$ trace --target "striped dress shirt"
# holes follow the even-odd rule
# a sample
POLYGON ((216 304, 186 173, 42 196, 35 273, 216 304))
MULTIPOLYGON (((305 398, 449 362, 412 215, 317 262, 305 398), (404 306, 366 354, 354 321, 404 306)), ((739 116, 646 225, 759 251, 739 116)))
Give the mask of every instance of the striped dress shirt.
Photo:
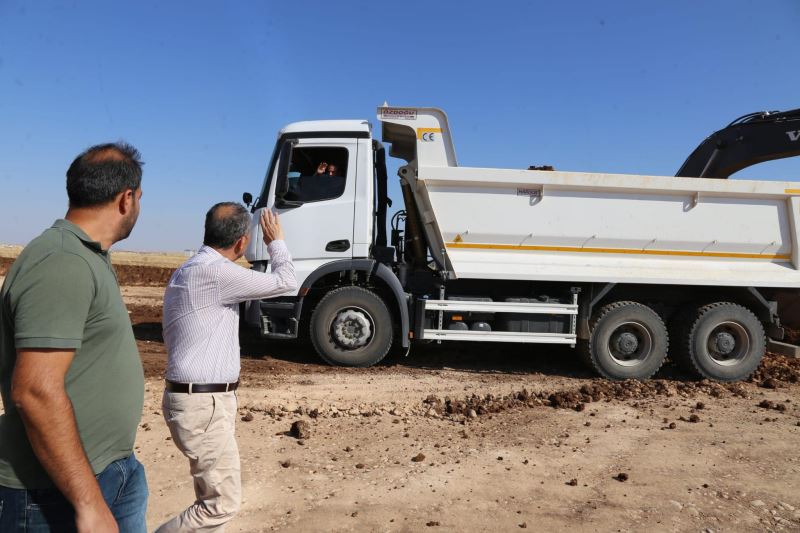
POLYGON ((284 241, 275 239, 267 246, 271 261, 271 272, 262 273, 245 268, 227 259, 211 247, 204 246, 172 275, 164 295, 163 334, 168 356, 166 378, 171 381, 185 383, 230 383, 238 380, 240 370, 239 319, 239 306, 241 302, 276 296, 296 289, 296 280, 291 257, 284 241))

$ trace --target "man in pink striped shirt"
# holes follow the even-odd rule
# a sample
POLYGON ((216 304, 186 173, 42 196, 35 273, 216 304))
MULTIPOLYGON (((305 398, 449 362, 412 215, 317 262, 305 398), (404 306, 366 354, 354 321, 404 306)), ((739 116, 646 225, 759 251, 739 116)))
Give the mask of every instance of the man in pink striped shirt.
POLYGON ((240 369, 240 351, 238 333, 240 303, 279 295, 296 290, 294 269, 277 215, 268 209, 261 211, 260 226, 271 260, 271 272, 263 273, 247 269, 235 263, 244 254, 249 238, 250 215, 242 204, 226 202, 214 205, 206 214, 204 246, 172 275, 164 296, 163 334, 168 353, 165 391, 162 402, 163 414, 175 444, 189 459, 196 497, 195 503, 158 528, 158 532, 220 531, 239 509, 241 500, 240 460, 234 432, 237 409, 236 391, 240 369))

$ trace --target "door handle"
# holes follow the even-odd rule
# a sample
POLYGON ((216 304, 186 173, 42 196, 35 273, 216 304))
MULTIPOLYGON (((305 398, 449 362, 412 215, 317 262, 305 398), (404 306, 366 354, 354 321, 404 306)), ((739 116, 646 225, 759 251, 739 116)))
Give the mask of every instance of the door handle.
POLYGON ((342 252, 346 251, 350 248, 350 244, 349 240, 344 239, 342 240, 337 240, 331 241, 325 246, 325 251, 332 252, 342 252))

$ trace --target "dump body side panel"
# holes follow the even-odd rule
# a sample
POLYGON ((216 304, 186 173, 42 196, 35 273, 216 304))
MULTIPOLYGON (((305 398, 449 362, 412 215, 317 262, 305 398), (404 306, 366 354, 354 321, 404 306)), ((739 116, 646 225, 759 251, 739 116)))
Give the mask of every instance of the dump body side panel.
POLYGON ((458 278, 469 278, 728 286, 800 287, 800 272, 796 269, 797 251, 796 201, 790 183, 691 179, 646 176, 486 169, 455 167, 420 167, 417 181, 426 193, 419 196, 431 204, 419 208, 434 214, 451 267, 458 278))

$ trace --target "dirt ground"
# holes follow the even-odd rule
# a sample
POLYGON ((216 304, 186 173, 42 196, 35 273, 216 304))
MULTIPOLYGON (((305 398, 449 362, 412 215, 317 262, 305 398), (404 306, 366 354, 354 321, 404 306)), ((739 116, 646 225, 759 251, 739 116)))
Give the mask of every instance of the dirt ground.
MULTIPOLYGON (((371 369, 341 369, 321 364, 310 346, 262 341, 247 331, 242 332, 242 380, 237 437, 242 459, 244 504, 227 531, 548 531, 800 531, 800 361, 770 354, 754 377, 745 383, 723 385, 693 380, 669 364, 650 382, 607 382, 587 372, 568 348, 456 344, 415 346, 408 357, 395 357, 371 369), (304 421, 309 434, 298 440, 289 431, 296 421, 304 421)), ((171 269, 160 267, 117 266, 145 368, 147 394, 136 449, 146 467, 151 492, 147 523, 151 530, 194 500, 187 462, 170 440, 160 410, 165 354, 160 326, 163 283, 171 269)))

